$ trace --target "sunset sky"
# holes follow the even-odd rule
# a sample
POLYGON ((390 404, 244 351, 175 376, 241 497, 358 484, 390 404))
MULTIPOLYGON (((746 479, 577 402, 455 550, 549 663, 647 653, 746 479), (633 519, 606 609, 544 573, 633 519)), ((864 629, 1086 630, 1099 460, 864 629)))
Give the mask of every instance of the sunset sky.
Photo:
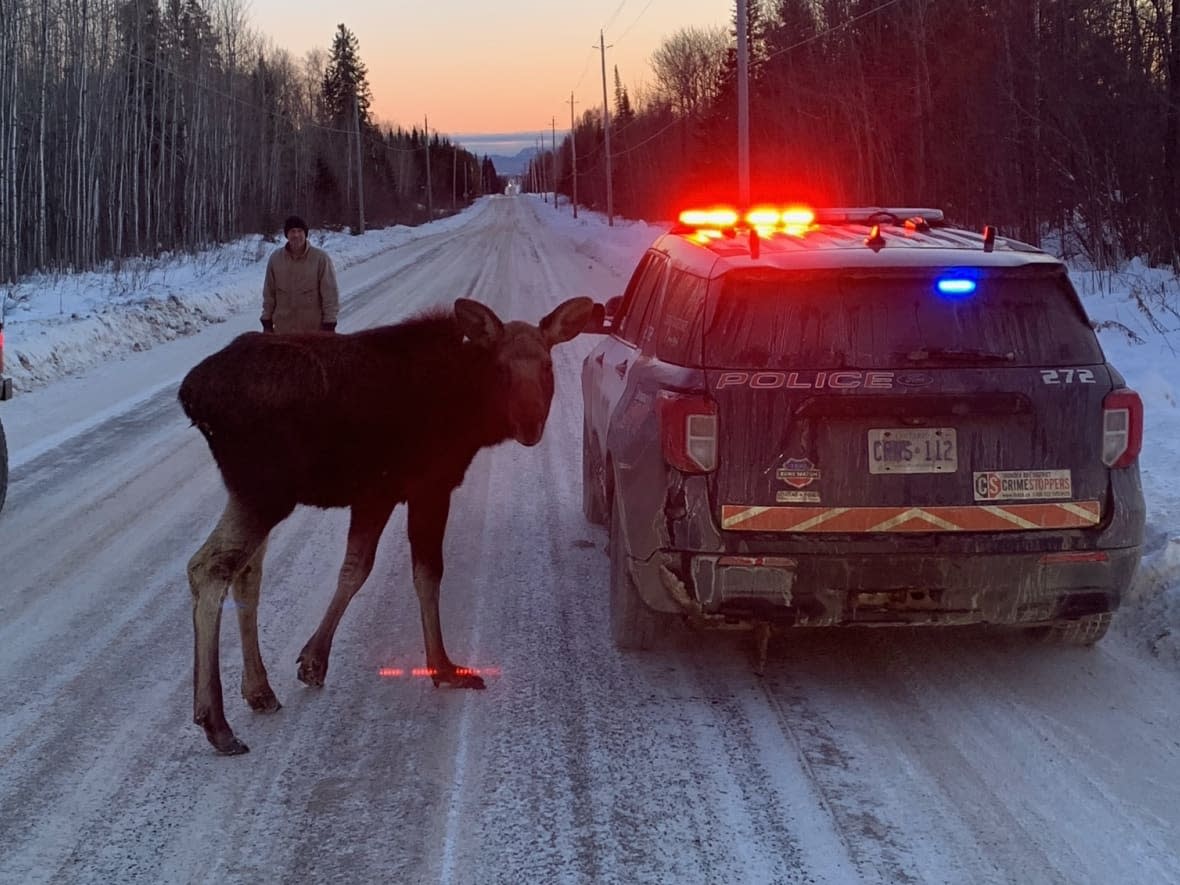
POLYGON ((602 107, 602 68, 598 45, 600 28, 605 31, 607 85, 612 101, 614 65, 633 99, 653 81, 649 58, 667 37, 684 27, 731 26, 734 0, 491 0, 413 0, 409 2, 373 2, 369 0, 299 3, 288 0, 253 0, 248 5, 251 27, 300 60, 310 48, 329 49, 337 24, 344 23, 357 37, 374 99, 373 112, 379 122, 420 128, 428 116, 430 128, 470 146, 462 136, 513 133, 515 146, 490 147, 488 138, 478 139, 489 153, 514 153, 544 132, 548 144, 554 119, 559 140, 570 124, 570 93, 574 95, 576 115, 602 107))

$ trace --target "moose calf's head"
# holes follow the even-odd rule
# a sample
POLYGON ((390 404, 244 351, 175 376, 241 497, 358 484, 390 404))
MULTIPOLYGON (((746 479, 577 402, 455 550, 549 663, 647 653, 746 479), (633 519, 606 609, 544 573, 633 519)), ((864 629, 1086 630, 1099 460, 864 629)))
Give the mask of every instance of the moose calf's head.
POLYGON ((593 307, 593 300, 584 296, 565 301, 542 319, 538 326, 521 321, 502 322, 485 304, 467 299, 457 299, 454 306, 455 318, 464 335, 475 344, 488 350, 494 360, 498 387, 506 398, 510 437, 527 446, 533 446, 541 440, 554 392, 554 381, 550 350, 556 344, 570 340, 585 328, 593 307))

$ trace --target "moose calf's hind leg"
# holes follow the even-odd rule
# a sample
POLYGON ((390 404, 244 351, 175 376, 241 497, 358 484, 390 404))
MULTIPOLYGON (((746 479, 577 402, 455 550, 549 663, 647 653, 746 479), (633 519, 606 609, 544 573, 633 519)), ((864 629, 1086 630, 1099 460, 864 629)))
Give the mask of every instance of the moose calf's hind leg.
POLYGON ((242 695, 253 711, 265 713, 277 712, 281 708, 281 704, 269 684, 266 670, 261 657, 259 644, 257 618, 263 562, 266 550, 265 541, 233 581, 233 596, 240 630, 243 660, 243 668, 241 688, 242 695))
POLYGON ((187 572, 193 600, 194 646, 194 721, 204 729, 207 739, 221 754, 234 755, 248 752, 248 747, 235 737, 225 718, 219 664, 219 639, 222 605, 230 585, 264 542, 275 521, 268 521, 247 508, 232 494, 217 525, 189 562, 187 572))
POLYGON ((225 717, 219 668, 219 641, 221 610, 229 582, 241 559, 240 551, 223 551, 214 544, 215 533, 191 559, 188 566, 190 589, 193 595, 194 651, 194 722, 202 727, 210 744, 219 752, 226 755, 247 753, 249 748, 235 737, 225 717))

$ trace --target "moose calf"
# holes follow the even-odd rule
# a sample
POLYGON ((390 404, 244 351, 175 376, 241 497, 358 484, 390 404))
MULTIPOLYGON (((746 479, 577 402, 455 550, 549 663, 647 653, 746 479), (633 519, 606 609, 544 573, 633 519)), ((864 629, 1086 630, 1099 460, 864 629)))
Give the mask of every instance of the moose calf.
POLYGON ((256 619, 266 538, 298 505, 351 508, 347 547, 335 594, 324 617, 298 657, 298 679, 311 686, 323 686, 334 632, 350 601, 371 571, 379 538, 396 504, 406 502, 414 586, 419 600, 428 667, 435 683, 482 689, 482 678, 455 665, 445 652, 438 608, 445 531, 451 496, 478 450, 512 438, 528 447, 540 442, 555 389, 549 349, 576 336, 587 324, 594 302, 578 297, 559 305, 536 326, 520 321, 502 322, 490 308, 469 299, 457 299, 452 313, 435 312, 397 324, 343 335, 246 333, 191 369, 180 386, 179 399, 184 411, 206 438, 228 492, 228 503, 216 527, 188 564, 194 623, 194 719, 220 754, 247 753, 225 719, 219 668, 219 634, 222 605, 231 584, 238 617, 244 661, 241 692, 252 709, 265 713, 280 709, 260 656, 256 619))

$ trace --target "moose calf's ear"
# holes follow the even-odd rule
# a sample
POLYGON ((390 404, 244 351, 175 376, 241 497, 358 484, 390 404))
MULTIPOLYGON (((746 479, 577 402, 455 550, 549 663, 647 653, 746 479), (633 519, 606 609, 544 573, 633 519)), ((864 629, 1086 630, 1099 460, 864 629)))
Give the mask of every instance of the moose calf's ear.
POLYGON ((592 315, 594 303, 590 297, 577 297, 568 300, 557 307, 540 322, 540 329, 550 347, 558 343, 568 341, 586 329, 592 315))
POLYGON ((490 308, 479 302, 461 297, 455 301, 454 309, 456 320, 461 331, 473 342, 482 346, 489 346, 495 343, 503 332, 504 327, 502 322, 490 308))

